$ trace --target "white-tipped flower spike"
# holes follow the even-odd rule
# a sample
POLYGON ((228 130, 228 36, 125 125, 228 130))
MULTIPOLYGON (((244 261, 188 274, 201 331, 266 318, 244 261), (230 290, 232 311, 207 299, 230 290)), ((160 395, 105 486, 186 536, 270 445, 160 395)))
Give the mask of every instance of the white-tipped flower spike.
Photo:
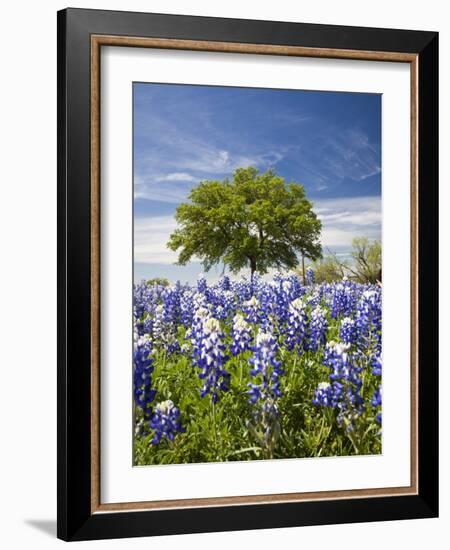
POLYGON ((282 286, 282 288, 285 293, 289 293, 292 288, 292 283, 289 281, 283 281, 282 286))
POLYGON ((358 336, 355 320, 349 317, 344 317, 341 322, 340 333, 340 337, 343 342, 349 344, 355 344, 358 336))
POLYGON ((308 319, 307 318, 305 303, 301 298, 294 299, 289 306, 288 313, 288 318, 286 338, 285 341, 287 349, 291 351, 295 349, 300 354, 304 351, 307 345, 306 339, 307 323, 308 319))
POLYGON ((360 374, 360 370, 355 359, 355 354, 350 352, 350 344, 332 341, 326 344, 323 364, 330 368, 330 382, 326 387, 323 383, 318 385, 313 401, 316 406, 322 406, 334 408, 338 411, 337 420, 339 424, 344 426, 348 433, 353 431, 355 423, 365 410, 364 401, 361 395, 362 382, 360 374))
POLYGON ((154 436, 151 442, 153 445, 157 445, 163 438, 166 438, 172 442, 176 434, 185 431, 181 424, 179 417, 180 417, 180 412, 171 400, 166 400, 157 405, 149 423, 150 428, 154 430, 154 436))
POLYGON ((249 383, 249 401, 254 407, 254 421, 261 426, 262 432, 262 437, 260 443, 268 455, 272 457, 273 447, 279 433, 279 411, 277 403, 278 398, 282 396, 280 385, 280 378, 284 373, 280 362, 276 357, 278 350, 278 345, 275 339, 271 333, 259 330, 256 339, 256 343, 253 348, 254 354, 249 361, 252 366, 251 374, 254 379, 254 383, 249 383))
POLYGON ((317 351, 321 347, 325 345, 326 341, 326 334, 328 327, 328 323, 326 315, 326 310, 320 306, 317 306, 312 312, 311 316, 310 325, 310 339, 308 347, 309 351, 317 351))
POLYGON ((260 303, 258 299, 253 295, 250 300, 243 302, 243 309, 246 315, 246 320, 251 323, 256 324, 259 320, 259 315, 260 303))
POLYGON ((239 313, 234 316, 233 321, 233 325, 231 333, 232 339, 232 343, 230 347, 230 351, 235 356, 246 351, 250 349, 251 339, 252 341, 251 328, 250 326, 241 314, 239 313))
POLYGON ((245 302, 244 301, 244 306, 247 307, 259 307, 259 303, 258 299, 254 296, 252 296, 251 299, 245 302))
POLYGON ((194 338, 192 339, 194 351, 193 355, 194 363, 201 371, 199 376, 204 382, 201 392, 202 397, 210 393, 213 403, 217 403, 220 391, 228 391, 229 387, 230 375, 225 369, 224 365, 228 359, 224 352, 226 347, 223 342, 224 336, 219 321, 213 317, 207 317, 195 330, 194 338))
POLYGON ((171 400, 167 400, 158 404, 156 408, 164 414, 166 414, 173 408, 174 404, 171 400))

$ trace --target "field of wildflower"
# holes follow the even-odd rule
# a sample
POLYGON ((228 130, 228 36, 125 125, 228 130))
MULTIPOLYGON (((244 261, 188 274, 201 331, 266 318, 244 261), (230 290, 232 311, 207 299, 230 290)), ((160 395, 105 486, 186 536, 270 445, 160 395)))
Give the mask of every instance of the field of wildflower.
POLYGON ((209 286, 202 275, 195 286, 178 284, 167 286, 143 282, 134 286, 134 347, 133 368, 135 415, 134 465, 142 465, 373 454, 381 453, 381 289, 380 285, 360 284, 344 279, 338 282, 315 284, 313 271, 308 269, 305 285, 296 274, 276 274, 270 282, 260 278, 232 280, 227 276, 209 286))

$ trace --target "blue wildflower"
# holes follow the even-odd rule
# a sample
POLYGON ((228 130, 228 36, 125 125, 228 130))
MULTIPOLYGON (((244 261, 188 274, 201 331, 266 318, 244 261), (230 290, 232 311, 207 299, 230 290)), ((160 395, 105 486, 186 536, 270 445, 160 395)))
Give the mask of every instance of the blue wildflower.
POLYGON ((329 376, 331 382, 329 386, 318 386, 313 401, 314 405, 321 405, 334 408, 338 411, 337 420, 339 424, 344 425, 347 432, 353 431, 355 422, 365 409, 364 405, 364 401, 361 395, 362 381, 360 375, 361 369, 357 364, 357 357, 349 352, 349 344, 331 342, 326 345, 323 363, 330 368, 331 372, 329 376))
POLYGON ((321 347, 325 345, 326 341, 326 335, 328 327, 328 323, 325 309, 319 306, 317 306, 312 312, 311 316, 310 327, 310 338, 309 342, 308 349, 312 351, 317 351, 321 347))
POLYGON ((280 377, 283 373, 280 363, 277 359, 278 345, 272 334, 259 330, 256 340, 256 344, 253 347, 254 355, 249 361, 252 366, 250 373, 255 380, 254 384, 249 382, 249 402, 254 405, 254 425, 248 423, 250 431, 259 442, 267 458, 272 458, 275 445, 280 431, 279 411, 276 400, 282 395, 280 388, 280 377))
POLYGON ((356 344, 358 337, 358 333, 355 321, 352 318, 346 317, 341 321, 340 333, 340 337, 343 342, 347 344, 356 344))
POLYGON ((179 343, 177 337, 177 333, 176 324, 170 321, 168 321, 165 315, 165 309, 163 303, 156 306, 152 325, 153 335, 152 333, 153 339, 156 345, 168 353, 173 353, 179 350, 179 343))
POLYGON ((372 360, 372 374, 376 376, 381 376, 382 374, 382 364, 381 355, 378 354, 374 355, 374 356, 372 360))
POLYGON ((173 441, 176 434, 179 433, 185 432, 185 430, 182 426, 180 420, 180 411, 170 399, 157 405, 149 423, 150 428, 154 430, 154 436, 151 442, 153 445, 157 445, 163 438, 167 438, 168 440, 173 441))
MULTIPOLYGON (((371 402, 373 409, 377 409, 381 408, 382 402, 382 388, 381 383, 377 389, 375 389, 371 402)), ((381 426, 382 422, 382 413, 380 409, 379 411, 376 415, 376 420, 381 426)))
POLYGON ((197 289, 199 293, 206 293, 206 292, 208 288, 206 279, 204 275, 205 274, 199 274, 197 281, 197 289))
POLYGON ((380 348, 381 344, 381 319, 382 315, 381 306, 381 292, 377 289, 372 289, 364 291, 359 300, 357 306, 356 324, 358 329, 359 343, 364 349, 374 345, 380 348))
POLYGON ((336 318, 344 316, 351 316, 356 307, 356 286, 344 278, 341 282, 331 285, 331 289, 332 293, 331 298, 331 317, 336 318))
POLYGON ((306 270, 306 283, 309 287, 310 286, 315 284, 315 274, 314 270, 310 267, 309 266, 306 270))
POLYGON ((296 349, 299 354, 305 349, 307 333, 307 315, 305 305, 301 298, 298 298, 290 303, 286 333, 286 337, 285 342, 286 346, 289 351, 296 349))
POLYGON ((210 393, 213 404, 217 402, 220 391, 225 392, 229 390, 230 382, 230 375, 224 367, 225 364, 228 359, 224 352, 225 348, 223 341, 224 335, 220 327, 219 321, 213 317, 209 317, 201 326, 201 337, 200 341, 199 352, 196 358, 196 365, 201 371, 198 377, 204 381, 201 391, 202 397, 210 393))
POLYGON ((246 319, 249 323, 256 324, 260 321, 260 304, 256 297, 252 296, 250 300, 243 302, 243 310, 246 315, 246 319))
POLYGON ((137 338, 134 348, 133 360, 134 364, 133 380, 134 384, 134 396, 136 405, 143 411, 144 418, 148 419, 153 411, 151 405, 157 392, 152 387, 152 373, 154 369, 153 362, 151 355, 152 351, 152 347, 151 342, 148 336, 137 338))
POLYGON ((253 347, 254 355, 248 360, 252 366, 250 374, 261 379, 260 384, 249 384, 250 389, 248 393, 250 397, 250 402, 255 403, 259 398, 264 399, 269 398, 273 399, 281 396, 280 385, 280 377, 284 372, 281 367, 281 363, 276 358, 278 347, 277 342, 271 334, 260 330, 257 335, 256 339, 256 343, 253 347))
POLYGON ((333 381, 332 383, 327 382, 323 382, 319 383, 315 391, 313 400, 313 404, 317 406, 323 406, 333 408, 337 408, 342 399, 343 395, 343 385, 337 381, 333 381))
POLYGON ((250 345, 252 340, 250 325, 245 321, 244 317, 240 314, 236 314, 233 320, 233 325, 231 333, 232 339, 232 343, 230 347, 231 353, 235 356, 246 351, 250 349, 250 345))

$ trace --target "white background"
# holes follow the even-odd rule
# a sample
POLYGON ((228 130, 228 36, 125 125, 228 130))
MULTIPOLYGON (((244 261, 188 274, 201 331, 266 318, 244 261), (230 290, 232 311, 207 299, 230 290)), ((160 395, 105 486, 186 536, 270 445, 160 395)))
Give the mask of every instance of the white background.
MULTIPOLYGON (((1 543, 6 548, 52 548, 63 543, 54 539, 56 505, 56 10, 65 7, 65 3, 49 0, 44 3, 26 1, 4 6, 2 12, 2 77, 0 109, 2 157, 0 165, 1 176, 0 223, 2 262, 0 293, 1 375, 0 417, 2 422, 2 441, 0 459, 0 488, 1 543)), ((450 218, 448 214, 450 173, 448 159, 450 140, 448 98, 450 94, 450 22, 445 10, 445 3, 437 0, 401 2, 382 0, 370 4, 351 0, 296 3, 288 0, 249 2, 230 0, 225 4, 202 1, 155 0, 151 2, 100 0, 96 2, 77 2, 78 7, 133 10, 369 26, 440 30, 441 140, 441 280, 448 279, 450 218)), ((432 545, 442 548, 450 533, 450 486, 449 479, 450 444, 448 387, 450 378, 444 347, 449 329, 446 310, 450 306, 448 283, 441 286, 441 325, 443 366, 441 373, 441 519, 356 525, 298 528, 251 532, 211 534, 86 543, 82 547, 135 548, 174 549, 182 546, 187 549, 243 547, 247 545, 269 550, 274 545, 292 548, 304 547, 343 549, 356 544, 368 549, 401 545, 413 550, 432 545)))
POLYGON ((410 257, 409 209, 410 193, 410 70, 407 64, 348 60, 334 60, 267 56, 112 47, 102 52, 102 104, 102 209, 110 214, 102 219, 102 266, 101 419, 101 502, 105 503, 318 491, 403 486, 410 485, 410 355, 406 352, 410 339, 409 297, 410 257), (157 467, 132 468, 132 392, 130 371, 123 366, 131 363, 130 338, 132 331, 132 154, 132 81, 149 81, 220 85, 251 86, 324 90, 382 93, 382 159, 383 263, 383 361, 386 366, 383 375, 383 454, 376 456, 221 463, 202 465, 168 465, 157 467))

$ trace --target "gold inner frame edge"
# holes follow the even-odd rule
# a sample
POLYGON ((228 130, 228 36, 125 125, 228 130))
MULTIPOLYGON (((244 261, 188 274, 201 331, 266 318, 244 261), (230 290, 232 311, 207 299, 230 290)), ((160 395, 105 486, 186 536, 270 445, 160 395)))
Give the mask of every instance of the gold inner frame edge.
POLYGON ((112 35, 91 35, 90 76, 90 203, 91 299, 91 476, 91 513, 118 512, 122 511, 209 507, 323 500, 355 499, 359 498, 413 495, 418 494, 418 68, 418 55, 408 53, 308 47, 243 43, 118 36, 112 35), (100 51, 102 46, 133 47, 231 53, 383 61, 410 63, 410 179, 410 218, 411 238, 410 242, 411 264, 410 268, 411 296, 411 456, 410 462, 411 486, 383 488, 240 496, 111 503, 101 503, 100 494, 100 338, 100 224, 101 206, 100 143, 100 92, 101 86, 100 51))

